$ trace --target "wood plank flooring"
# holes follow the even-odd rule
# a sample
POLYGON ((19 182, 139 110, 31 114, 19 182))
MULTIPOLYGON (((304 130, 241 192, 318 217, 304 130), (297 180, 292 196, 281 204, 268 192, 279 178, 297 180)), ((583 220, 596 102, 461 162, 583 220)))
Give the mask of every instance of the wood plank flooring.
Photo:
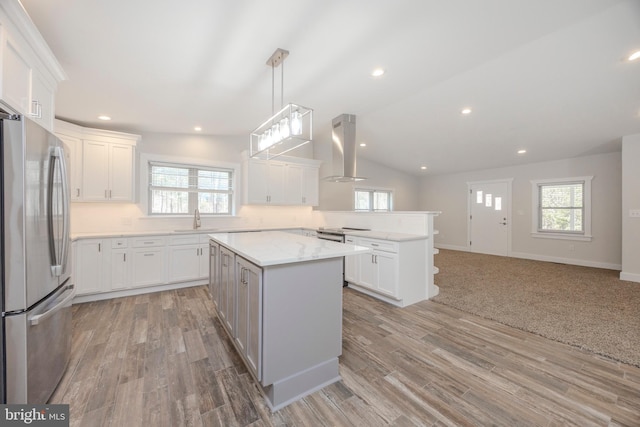
POLYGON ((70 403, 71 426, 386 426, 640 426, 640 368, 626 365, 428 301, 401 310, 346 288, 344 294, 343 351, 339 364, 342 380, 272 414, 216 318, 206 287, 198 287, 75 305, 73 309, 73 346, 70 365, 50 403, 70 403))

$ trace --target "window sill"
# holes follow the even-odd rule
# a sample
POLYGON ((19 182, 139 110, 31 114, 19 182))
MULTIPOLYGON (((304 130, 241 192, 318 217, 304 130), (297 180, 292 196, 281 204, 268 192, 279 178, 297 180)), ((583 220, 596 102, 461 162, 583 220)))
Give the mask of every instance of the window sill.
POLYGON ((535 238, 551 239, 562 240, 585 241, 592 241, 592 235, 578 235, 558 233, 549 233, 531 232, 531 236, 535 238))

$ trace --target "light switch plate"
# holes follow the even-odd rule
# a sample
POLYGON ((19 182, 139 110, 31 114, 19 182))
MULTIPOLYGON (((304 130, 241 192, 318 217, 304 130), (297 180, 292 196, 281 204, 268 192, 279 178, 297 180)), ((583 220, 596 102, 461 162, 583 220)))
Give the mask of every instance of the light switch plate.
POLYGON ((635 217, 640 218, 640 209, 633 209, 629 210, 629 217, 635 217))

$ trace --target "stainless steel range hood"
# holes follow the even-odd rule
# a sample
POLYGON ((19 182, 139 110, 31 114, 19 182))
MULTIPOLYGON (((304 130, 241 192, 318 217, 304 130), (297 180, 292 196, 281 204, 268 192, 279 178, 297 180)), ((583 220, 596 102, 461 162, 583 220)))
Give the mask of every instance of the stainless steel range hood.
POLYGON ((364 180, 365 178, 356 176, 356 131, 355 127, 356 119, 355 115, 349 114, 343 114, 333 119, 332 124, 332 138, 333 142, 332 149, 332 175, 322 179, 326 181, 337 182, 350 182, 364 180))

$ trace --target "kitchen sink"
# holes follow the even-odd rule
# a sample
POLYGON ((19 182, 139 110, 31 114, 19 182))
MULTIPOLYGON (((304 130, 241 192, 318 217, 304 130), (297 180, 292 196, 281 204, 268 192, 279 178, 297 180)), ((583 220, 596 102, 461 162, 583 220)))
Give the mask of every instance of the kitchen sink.
POLYGON ((174 232, 179 233, 206 233, 218 231, 218 229, 216 228, 201 228, 195 229, 191 228, 189 229, 178 229, 174 230, 174 232))

